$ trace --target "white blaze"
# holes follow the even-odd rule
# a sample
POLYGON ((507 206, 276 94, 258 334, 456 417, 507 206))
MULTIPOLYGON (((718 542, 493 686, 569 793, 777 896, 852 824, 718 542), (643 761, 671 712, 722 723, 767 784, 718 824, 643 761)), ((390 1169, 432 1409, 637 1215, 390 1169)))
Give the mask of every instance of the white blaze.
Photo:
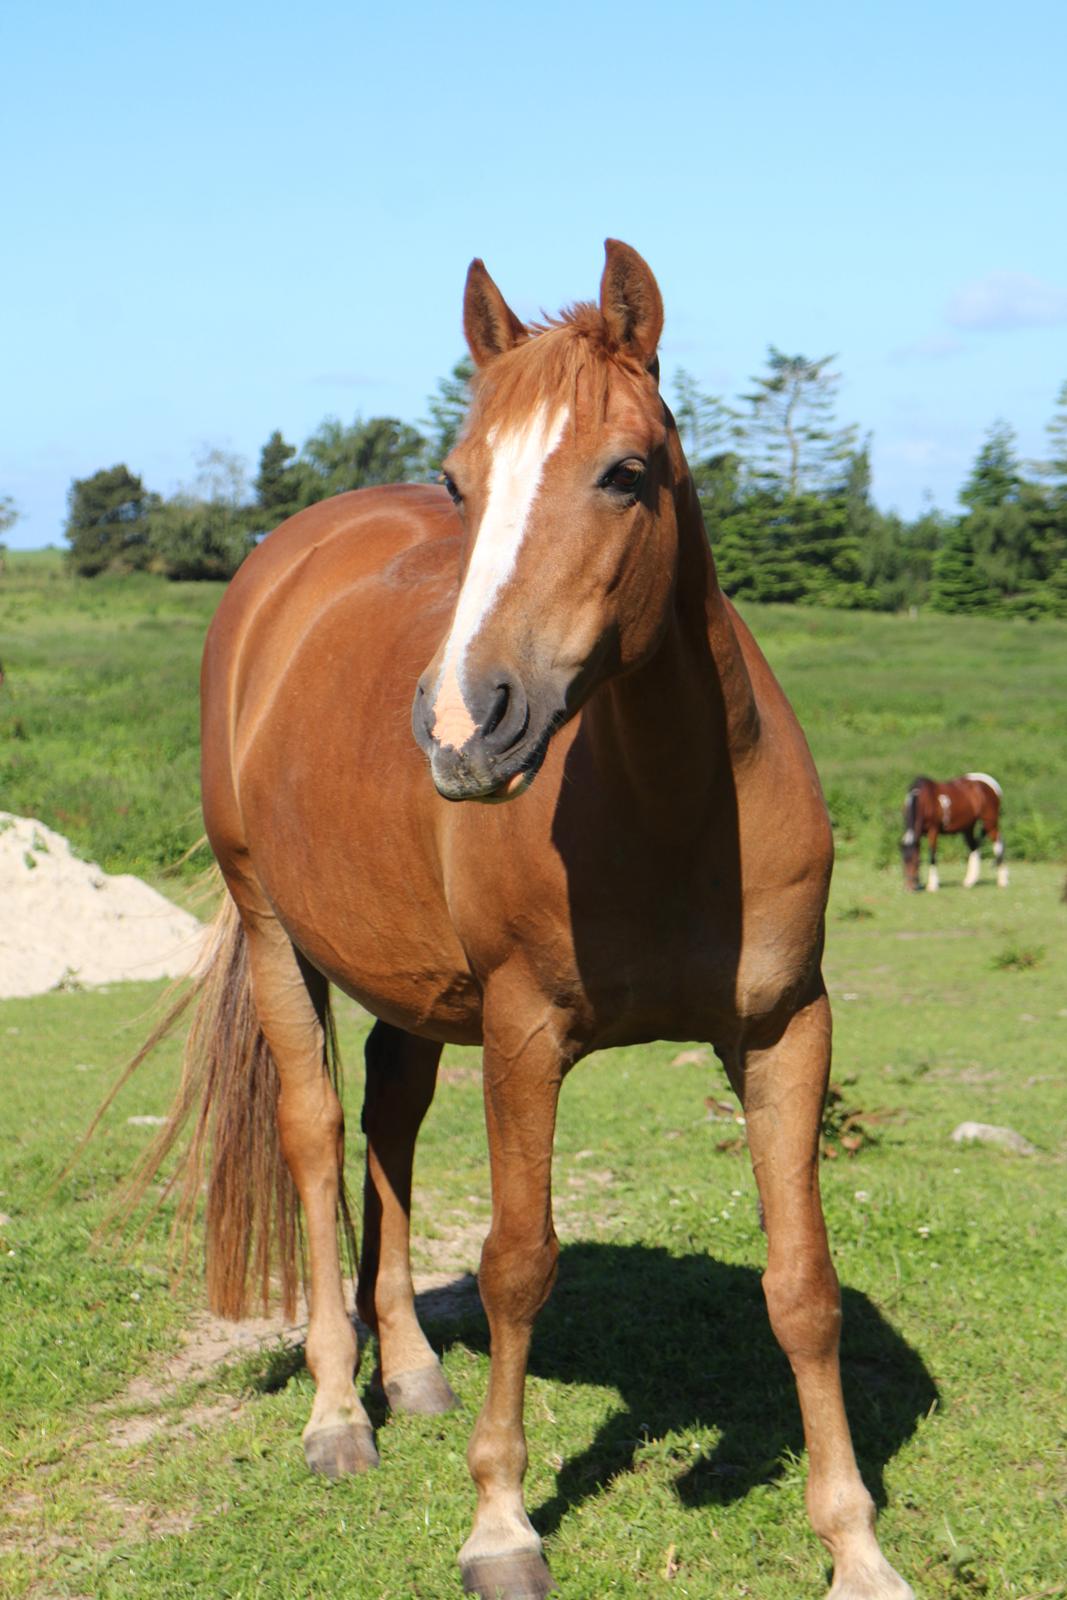
POLYGON ((560 442, 570 412, 564 405, 550 420, 547 407, 542 404, 525 424, 504 433, 492 429, 487 439, 492 452, 486 508, 477 533, 445 649, 434 709, 434 735, 442 743, 458 748, 477 730, 462 689, 465 658, 515 565, 529 517, 539 489, 545 464, 560 442))

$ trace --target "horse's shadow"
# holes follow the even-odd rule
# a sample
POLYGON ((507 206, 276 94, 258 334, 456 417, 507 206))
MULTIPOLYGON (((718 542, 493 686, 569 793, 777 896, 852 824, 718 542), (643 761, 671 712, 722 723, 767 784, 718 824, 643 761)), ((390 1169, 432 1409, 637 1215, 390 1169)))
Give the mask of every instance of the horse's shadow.
MULTIPOLYGON (((529 1373, 565 1383, 615 1387, 623 1401, 582 1451, 561 1466, 554 1495, 531 1514, 541 1534, 553 1533, 567 1512, 634 1465, 636 1452, 648 1441, 702 1427, 720 1431, 712 1453, 698 1456, 680 1473, 676 1486, 683 1504, 729 1503, 782 1474, 804 1443, 791 1371, 770 1330, 758 1272, 750 1267, 725 1265, 702 1255, 674 1256, 658 1247, 580 1242, 562 1249, 558 1284, 535 1328, 529 1373)), ((883 1469, 939 1397, 924 1363, 861 1292, 843 1290, 842 1371, 850 1423, 863 1476, 878 1505, 884 1504, 883 1469)), ((480 1307, 470 1299, 457 1320, 454 1290, 419 1296, 420 1317, 445 1348, 455 1343, 486 1351, 489 1338, 480 1307)))

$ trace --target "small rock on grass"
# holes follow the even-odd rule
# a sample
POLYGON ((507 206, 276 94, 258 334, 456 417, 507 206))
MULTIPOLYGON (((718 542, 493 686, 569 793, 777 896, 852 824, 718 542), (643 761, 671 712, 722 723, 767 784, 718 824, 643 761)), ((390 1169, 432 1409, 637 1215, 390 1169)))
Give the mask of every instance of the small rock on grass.
POLYGON ((1037 1153, 1036 1147, 1016 1131, 1011 1128, 972 1121, 965 1121, 958 1125, 952 1133, 952 1140, 957 1143, 980 1142, 995 1144, 1021 1155, 1029 1156, 1037 1153))

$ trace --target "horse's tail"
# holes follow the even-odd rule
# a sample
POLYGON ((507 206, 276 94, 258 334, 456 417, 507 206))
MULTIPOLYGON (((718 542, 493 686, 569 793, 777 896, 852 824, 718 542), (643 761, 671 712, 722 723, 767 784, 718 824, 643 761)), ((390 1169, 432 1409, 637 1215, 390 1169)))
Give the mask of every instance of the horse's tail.
MULTIPOLYGON (((285 1315, 294 1318, 301 1261, 298 1197, 280 1148, 277 1126, 278 1073, 253 1003, 246 937, 234 900, 227 893, 210 931, 208 947, 192 985, 176 1001, 126 1068, 94 1120, 93 1128, 113 1097, 192 1006, 193 1017, 185 1047, 179 1087, 165 1125, 138 1165, 108 1222, 126 1223, 176 1148, 178 1160, 153 1201, 152 1215, 174 1191, 179 1197, 172 1237, 182 1272, 187 1264, 200 1200, 206 1182, 206 1275, 210 1308, 229 1319, 245 1316, 253 1286, 264 1309, 269 1305, 272 1271, 277 1272, 285 1315), (191 1135, 182 1147, 182 1133, 192 1120, 191 1135)), ((332 1019, 326 1011, 327 1067, 336 1084, 337 1071, 332 1019)), ((348 1223, 347 1205, 342 1201, 343 1222, 348 1223)))
POLYGON ((970 772, 964 775, 969 780, 984 783, 996 794, 998 801, 1002 801, 1003 793, 1001 787, 997 780, 985 772, 970 772))

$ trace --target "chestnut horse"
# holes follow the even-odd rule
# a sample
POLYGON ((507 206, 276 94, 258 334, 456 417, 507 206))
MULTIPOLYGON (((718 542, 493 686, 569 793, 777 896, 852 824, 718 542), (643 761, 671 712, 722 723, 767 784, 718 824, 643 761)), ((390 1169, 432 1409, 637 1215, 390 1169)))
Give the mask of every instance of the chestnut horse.
POLYGON ((980 874, 980 843, 983 835, 992 840, 999 888, 1008 885, 1008 869, 1004 862, 1004 845, 999 826, 1002 791, 995 779, 984 773, 973 772, 943 783, 923 776, 916 778, 907 793, 904 810, 905 829, 901 844, 906 887, 920 890, 920 850, 922 838, 927 837, 930 865, 926 888, 930 891, 938 891, 937 844, 939 835, 962 833, 966 839, 969 855, 963 886, 970 889, 978 882, 980 874))
MULTIPOLYGON (((550 1177, 558 1091, 572 1066, 595 1049, 658 1039, 711 1041, 742 1101, 768 1238, 765 1288, 771 1323, 795 1373, 809 1456, 809 1518, 834 1559, 833 1600, 906 1600, 913 1593, 882 1556, 848 1432, 838 1369, 839 1293, 819 1200, 819 1129, 830 1058, 831 1016, 820 967, 832 847, 827 814, 805 739, 764 658, 718 585, 697 495, 656 379, 662 300, 649 267, 628 246, 608 240, 600 298, 535 327, 521 323, 477 259, 467 274, 463 326, 476 369, 469 420, 437 487, 391 486, 342 495, 301 512, 262 542, 233 579, 208 633, 202 677, 203 799, 207 830, 229 892, 205 971, 177 1114, 199 1106, 197 1151, 215 1125, 208 1207, 208 1290, 223 1313, 242 1311, 248 1258, 265 1284, 268 1259, 249 1232, 276 1212, 291 1266, 294 1224, 279 1148, 303 1207, 311 1277, 307 1362, 317 1387, 303 1442, 309 1467, 334 1478, 378 1463, 372 1427, 353 1382, 360 1356, 344 1301, 336 1216, 342 1207, 342 1112, 329 1071, 329 984, 376 1014, 366 1051, 364 1229, 356 1305, 377 1339, 384 1391, 393 1410, 441 1411, 455 1400, 415 1315, 408 1246, 413 1153, 444 1043, 481 1044, 493 1212, 478 1275, 491 1338, 489 1389, 467 1452, 477 1496, 472 1532, 458 1554, 465 1589, 491 1600, 546 1596, 553 1582, 524 1505, 523 1391, 533 1325, 557 1274, 550 1177)), ((715 1330, 692 1328, 695 1353, 715 1330)))

